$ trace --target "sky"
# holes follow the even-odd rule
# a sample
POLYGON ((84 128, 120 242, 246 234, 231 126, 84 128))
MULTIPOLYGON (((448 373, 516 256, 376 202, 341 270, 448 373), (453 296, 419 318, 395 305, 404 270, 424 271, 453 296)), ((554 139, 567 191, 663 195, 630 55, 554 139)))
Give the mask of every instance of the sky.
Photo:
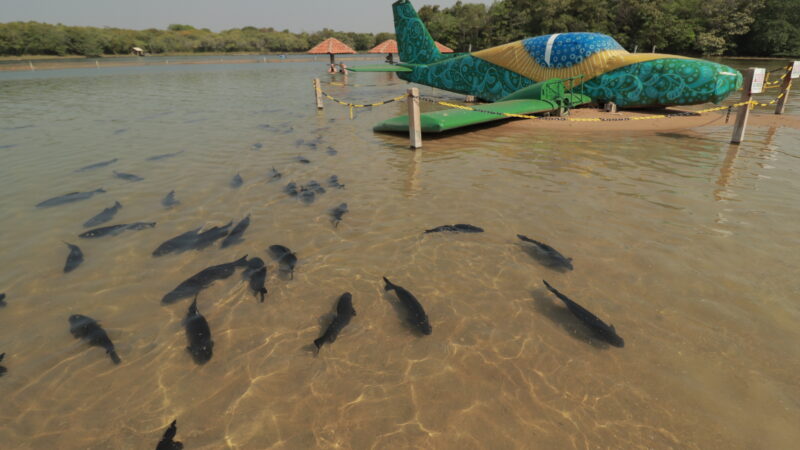
MULTIPOLYGON (((126 0, 0 0, 0 23, 16 21, 35 21, 53 24, 60 23, 65 25, 128 28, 128 29, 165 28, 170 24, 187 24, 199 28, 208 28, 214 31, 247 26, 272 27, 277 30, 288 29, 293 32, 312 32, 327 28, 343 31, 366 32, 393 32, 391 5, 394 0, 126 0)), ((411 0, 416 9, 428 5, 452 6, 457 0, 411 0)), ((465 3, 483 3, 490 6, 493 0, 466 0, 465 3)))

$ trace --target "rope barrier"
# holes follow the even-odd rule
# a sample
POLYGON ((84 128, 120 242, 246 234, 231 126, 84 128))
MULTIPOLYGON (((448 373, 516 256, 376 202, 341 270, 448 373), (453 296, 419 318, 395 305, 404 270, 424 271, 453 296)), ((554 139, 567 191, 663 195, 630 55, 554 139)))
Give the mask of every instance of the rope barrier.
POLYGON ((403 94, 397 97, 379 102, 374 103, 370 104, 358 104, 346 102, 333 97, 321 90, 321 94, 330 100, 342 105, 347 106, 351 108, 365 108, 370 107, 379 106, 401 100, 407 96, 407 94, 403 94))

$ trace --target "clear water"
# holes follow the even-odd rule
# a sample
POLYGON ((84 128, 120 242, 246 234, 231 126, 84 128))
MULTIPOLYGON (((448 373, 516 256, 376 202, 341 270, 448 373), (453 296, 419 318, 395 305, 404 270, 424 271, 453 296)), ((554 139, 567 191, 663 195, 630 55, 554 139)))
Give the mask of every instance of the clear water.
MULTIPOLYGON (((729 146, 730 127, 718 127, 673 133, 519 133, 501 125, 425 141, 423 151, 411 152, 404 136, 374 134, 370 128, 379 121, 404 112, 403 102, 360 111, 350 121, 347 109, 328 102, 321 113, 314 109, 311 78, 331 79, 322 63, 155 66, 0 73, 0 287, 9 296, 0 312, 0 349, 9 372, 0 379, 0 448, 153 448, 170 421, 178 418, 178 438, 189 448, 793 448, 800 437, 800 307, 799 299, 800 129, 750 127, 745 144, 729 146), (191 360, 181 322, 190 301, 161 306, 160 297, 196 271, 246 255, 264 258, 269 267, 267 302, 259 304, 238 272, 201 293, 197 304, 209 322, 215 343, 213 359, 202 367, 191 360), (150 253, 163 241, 190 229, 236 221, 249 213, 253 221, 242 244, 153 258, 150 253), (622 350, 597 341, 543 286, 543 278, 615 327, 627 344, 622 350), (392 293, 383 293, 382 275, 415 293, 429 314, 434 334, 420 338, 403 322, 392 293), (157 227, 93 240, 79 239, 83 222, 117 200, 124 205, 112 223, 157 221, 157 227), (98 319, 116 345, 123 364, 115 367, 102 350, 72 338, 66 318, 77 312, 98 319), (308 345, 321 334, 339 294, 351 291, 357 315, 334 343, 314 356, 308 345), (559 274, 540 265, 519 245, 518 233, 546 242, 574 260, 575 271, 559 274), (282 192, 286 182, 324 181, 335 173, 347 188, 330 190, 308 206, 282 192), (279 243, 295 250, 300 260, 293 281, 280 277, 265 249, 279 243), (48 197, 103 187, 107 192, 87 200, 43 210, 33 206, 48 197), (483 235, 421 234, 425 229, 455 222, 485 227, 483 235), (81 246, 86 262, 69 274, 61 273, 68 251, 62 240, 81 246), (344 201, 351 209, 337 228, 332 225, 327 211, 344 201), (167 211, 159 202, 172 189, 182 204, 167 211), (73 170, 114 157, 115 165, 80 173, 73 170), (146 180, 134 183, 112 177, 112 170, 137 174, 146 180), (180 151, 175 158, 147 162, 149 156, 180 151), (266 175, 273 166, 284 176, 270 184, 266 175), (245 180, 238 190, 228 186, 236 172, 245 180), (298 140, 320 142, 316 151, 298 140), (293 161, 299 154, 311 160, 307 165, 293 161)), ((360 103, 401 95, 406 85, 388 74, 350 74, 347 86, 324 86, 334 95, 360 103)))

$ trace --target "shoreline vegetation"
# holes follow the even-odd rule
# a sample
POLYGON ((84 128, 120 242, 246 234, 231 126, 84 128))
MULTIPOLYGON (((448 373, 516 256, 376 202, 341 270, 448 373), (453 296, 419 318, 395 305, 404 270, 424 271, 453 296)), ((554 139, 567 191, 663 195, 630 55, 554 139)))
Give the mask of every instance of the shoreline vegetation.
MULTIPOLYGON (((459 52, 482 49, 534 36, 577 31, 592 31, 610 35, 629 51, 649 52, 653 51, 683 55, 777 57, 800 56, 800 11, 795 0, 665 0, 656 2, 636 0, 562 0, 558 2, 532 2, 528 0, 497 0, 491 5, 459 2, 448 8, 426 5, 419 9, 420 16, 435 39, 459 52)), ((392 33, 366 33, 344 32, 327 29, 312 33, 297 33, 250 26, 216 32, 175 23, 162 30, 153 28, 142 30, 54 25, 36 22, 0 22, 0 56, 22 57, 28 55, 107 57, 111 55, 131 55, 134 46, 151 55, 270 53, 302 53, 328 37, 335 37, 357 51, 366 51, 382 41, 396 37, 392 33)))

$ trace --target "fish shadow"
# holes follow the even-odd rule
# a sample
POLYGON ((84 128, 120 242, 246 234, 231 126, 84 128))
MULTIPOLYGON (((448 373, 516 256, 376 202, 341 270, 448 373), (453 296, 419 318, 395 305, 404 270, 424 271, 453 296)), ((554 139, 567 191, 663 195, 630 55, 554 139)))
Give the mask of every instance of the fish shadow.
POLYGON ((564 266, 562 262, 550 256, 546 253, 534 246, 518 243, 517 245, 521 250, 527 254, 541 265, 551 270, 561 273, 565 273, 570 271, 569 267, 564 266))
POLYGON ((401 319, 403 326, 413 334, 418 337, 427 336, 420 331, 418 327, 412 323, 409 313, 397 296, 393 291, 386 291, 382 289, 384 299, 391 304, 396 313, 401 319))
POLYGON ((598 349, 609 349, 610 345, 604 341, 601 340, 564 306, 552 298, 548 291, 544 289, 537 289, 531 292, 534 301, 533 306, 536 312, 550 320, 563 329, 573 338, 586 343, 598 349))

